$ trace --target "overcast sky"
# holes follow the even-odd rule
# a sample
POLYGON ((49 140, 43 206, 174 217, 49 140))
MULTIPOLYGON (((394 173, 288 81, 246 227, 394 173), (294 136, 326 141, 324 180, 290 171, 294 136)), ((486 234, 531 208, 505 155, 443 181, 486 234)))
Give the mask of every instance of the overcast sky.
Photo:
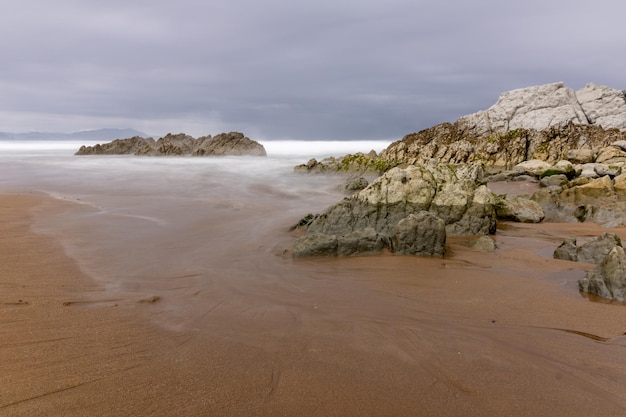
POLYGON ((626 3, 621 0, 523 0, 432 0, 204 0, 24 0, 5 2, 0 7, 0 132, 48 131, 70 132, 108 127, 135 128, 156 136, 178 131, 197 136, 235 130, 257 140, 286 139, 399 139, 404 135, 490 107, 505 90, 559 81, 577 90, 589 82, 626 90, 625 23, 626 3))

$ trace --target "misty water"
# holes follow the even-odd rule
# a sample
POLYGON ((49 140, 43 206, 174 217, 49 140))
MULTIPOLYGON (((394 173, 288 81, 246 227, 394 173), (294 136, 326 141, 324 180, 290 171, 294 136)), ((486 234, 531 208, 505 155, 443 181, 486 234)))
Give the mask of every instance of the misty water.
POLYGON ((181 326, 219 295, 223 299, 244 298, 247 291, 259 292, 258 285, 288 285, 289 274, 302 275, 303 269, 279 255, 295 239, 288 229, 306 214, 318 212, 345 196, 341 188, 346 180, 345 176, 304 175, 293 171, 294 166, 310 159, 359 151, 382 150, 388 142, 265 142, 269 157, 146 157, 124 156, 73 156, 81 143, 75 142, 44 141, 36 142, 0 141, 0 192, 44 194, 68 203, 63 210, 49 214, 43 207, 36 214, 35 231, 52 235, 78 264, 105 292, 97 291, 91 298, 129 302, 152 296, 161 297, 164 308, 162 321, 170 325, 181 326), (210 292, 211 297, 200 300, 195 307, 192 295, 210 292))

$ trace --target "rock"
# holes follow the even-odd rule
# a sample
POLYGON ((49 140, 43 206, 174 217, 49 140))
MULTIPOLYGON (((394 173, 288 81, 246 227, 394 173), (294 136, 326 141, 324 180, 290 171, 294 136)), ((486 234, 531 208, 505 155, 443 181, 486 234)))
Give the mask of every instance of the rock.
POLYGON ((595 168, 597 164, 593 163, 589 163, 581 165, 581 171, 579 175, 579 176, 583 177, 592 178, 598 178, 598 175, 595 168))
POLYGON ((611 233, 605 233, 600 236, 595 238, 584 244, 577 249, 576 261, 580 262, 598 264, 603 260, 614 247, 618 246, 622 246, 620 238, 616 235, 611 233))
POLYGON ((570 261, 577 261, 577 246, 575 238, 568 238, 563 241, 563 243, 554 251, 553 256, 554 259, 558 259, 570 261))
POLYGON ((204 156, 208 155, 217 156, 267 156, 265 149, 261 144, 246 137, 242 133, 236 132, 218 134, 216 137, 207 136, 199 138, 191 154, 195 156, 204 156))
POLYGON ((614 128, 626 130, 626 92, 621 90, 617 90, 604 86, 600 86, 590 83, 576 92, 576 97, 587 119, 590 123, 599 125, 606 129, 614 128))
POLYGON ((563 174, 554 175, 548 176, 542 178, 539 183, 541 187, 560 187, 568 183, 568 177, 563 174))
POLYGON ((567 151, 566 158, 569 161, 575 164, 582 164, 591 163, 595 161, 595 152, 591 149, 571 149, 567 151))
POLYGON ((523 174, 531 175, 537 177, 541 177, 544 173, 552 168, 552 165, 544 161, 538 160, 529 160, 520 163, 513 167, 513 170, 523 174))
POLYGON ((391 237, 391 248, 396 254, 427 256, 443 256, 445 253, 446 229, 444 220, 427 211, 421 211, 415 214, 411 214, 397 223, 394 228, 391 237))
POLYGON ((506 195, 496 199, 496 211, 498 219, 509 220, 525 223, 539 223, 546 217, 540 204, 524 197, 511 195, 506 195))
POLYGON ((624 173, 619 175, 614 178, 613 187, 614 190, 618 199, 626 199, 626 173, 624 173))
POLYGON ((598 177, 608 176, 613 178, 621 174, 622 167, 618 165, 609 165, 601 163, 594 164, 594 169, 598 177))
MULTIPOLYGON (((456 166, 427 164, 429 165, 414 165, 403 168, 394 168, 375 180, 366 188, 340 201, 312 219, 306 233, 339 236, 339 253, 342 246, 341 237, 370 228, 377 234, 376 241, 390 244, 394 233, 399 233, 396 229, 397 224, 411 215, 424 211, 428 212, 442 221, 447 235, 475 235, 495 233, 496 220, 494 204, 496 199, 486 186, 477 184, 482 175, 481 165, 456 166)), ((440 253, 439 249, 433 249, 433 253, 440 253)), ((427 249, 420 249, 420 252, 427 253, 427 249)), ((416 221, 412 217, 410 222, 416 221)))
POLYGON ((362 190, 362 189, 366 188, 369 184, 369 183, 366 178, 360 177, 358 178, 354 178, 350 180, 346 183, 344 188, 347 192, 351 193, 362 190))
POLYGON ((382 250, 385 245, 381 236, 380 237, 373 227, 368 227, 364 229, 355 231, 338 237, 337 250, 337 256, 343 256, 362 255, 378 253, 382 250))
POLYGON ((293 256, 296 258, 330 256, 337 256, 338 240, 336 235, 331 235, 319 233, 309 233, 299 238, 298 238, 294 244, 293 251, 293 256))
POLYGON ((623 164, 626 160, 626 151, 622 150, 621 147, 613 146, 606 146, 608 147, 601 148, 595 160, 596 163, 603 163, 609 165, 619 163, 623 164))
POLYGON ((524 161, 537 159, 552 163, 565 159, 575 163, 593 162, 597 151, 613 143, 626 140, 626 133, 618 129, 626 129, 626 110, 620 105, 613 106, 612 102, 619 104, 623 91, 589 85, 579 92, 587 99, 597 93, 603 96, 606 92, 612 99, 600 105, 587 101, 583 107, 578 101, 578 93, 560 83, 556 83, 505 92, 491 108, 459 118, 455 123, 443 123, 416 133, 408 134, 400 141, 392 143, 379 157, 391 166, 406 164, 423 163, 432 158, 444 163, 464 163, 481 162, 488 166, 495 166, 507 169, 524 161), (590 120, 585 112, 585 107, 595 115, 590 120))
POLYGON ((497 248, 495 242, 491 237, 487 236, 482 236, 477 239, 470 241, 469 244, 470 247, 481 251, 488 252, 495 252, 497 248))
POLYGON ((127 139, 118 139, 106 144, 91 146, 82 146, 75 155, 114 155, 126 154, 142 156, 175 156, 192 155, 197 156, 208 155, 221 156, 228 155, 239 156, 243 155, 252 156, 266 156, 265 149, 261 144, 246 137, 241 133, 237 132, 221 133, 213 138, 207 136, 196 139, 183 133, 175 134, 170 133, 156 141, 151 138, 134 137, 127 139))
POLYGON ((626 255, 622 246, 615 246, 595 269, 587 273, 584 279, 579 281, 579 290, 584 293, 593 294, 608 299, 622 302, 626 301, 625 297, 626 287, 626 255))

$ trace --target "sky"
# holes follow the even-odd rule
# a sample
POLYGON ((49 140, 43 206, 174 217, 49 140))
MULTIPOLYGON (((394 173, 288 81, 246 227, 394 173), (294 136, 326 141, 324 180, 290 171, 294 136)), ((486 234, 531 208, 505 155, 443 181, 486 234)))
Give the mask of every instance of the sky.
POLYGON ((105 128, 134 128, 159 138, 169 132, 199 136, 237 130, 256 140, 391 140, 492 106, 503 91, 560 81, 577 90, 589 82, 626 90, 626 57, 624 53, 626 2, 619 0, 518 0, 327 0, 305 1, 283 0, 106 0, 24 0, 2 2, 0 15, 0 132, 69 132, 105 128))

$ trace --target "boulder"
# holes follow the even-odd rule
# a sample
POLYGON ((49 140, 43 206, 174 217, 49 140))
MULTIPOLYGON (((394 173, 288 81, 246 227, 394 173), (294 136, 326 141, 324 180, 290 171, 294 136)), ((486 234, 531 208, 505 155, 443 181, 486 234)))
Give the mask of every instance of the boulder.
POLYGON ((566 154, 566 159, 571 162, 575 164, 582 164, 591 163, 595 161, 595 152, 591 149, 569 149, 566 154))
POLYGON ((579 281, 579 290, 584 293, 592 294, 600 297, 621 302, 626 301, 626 255, 622 246, 614 246, 608 254, 596 268, 586 274, 585 278, 579 281))
POLYGON ((605 233, 600 236, 593 238, 581 246, 577 246, 575 238, 566 238, 563 242, 554 252, 553 257, 559 259, 586 263, 599 264, 615 246, 622 246, 621 239, 616 235, 612 233, 605 233))
POLYGON ((545 214, 540 204, 527 198, 511 195, 504 195, 496 199, 496 212, 498 219, 509 220, 525 223, 539 223, 545 218, 545 214))
POLYGON ((542 178, 539 183, 540 187, 560 187, 568 183, 569 181, 566 175, 562 174, 557 174, 559 175, 555 175, 547 176, 542 178))
POLYGON ((421 211, 415 214, 411 214, 397 223, 394 227, 391 237, 391 248, 394 253, 405 255, 432 256, 443 256, 445 252, 446 232, 444 220, 429 212, 425 211, 421 211))
POLYGON ((516 165, 513 170, 522 174, 525 174, 537 177, 541 177, 548 170, 552 169, 552 165, 544 161, 540 160, 533 159, 533 160, 524 161, 516 165))
POLYGON ((577 261, 577 246, 575 238, 568 238, 563 241, 563 243, 554 251, 553 256, 554 259, 558 259, 570 261, 577 261))
POLYGON ((620 238, 616 235, 612 233, 603 233, 601 236, 594 238, 581 246, 577 249, 576 260, 580 262, 598 264, 603 260, 614 247, 618 246, 622 246, 620 238))
MULTIPOLYGON (((299 239, 293 253, 298 257, 302 253, 316 253, 316 251, 300 249, 305 244, 318 246, 319 234, 338 237, 337 249, 330 249, 339 255, 375 252, 386 244, 393 252, 399 249, 401 253, 414 253, 426 254, 430 252, 437 256, 443 253, 439 246, 427 250, 423 245, 438 244, 439 240, 408 243, 412 236, 423 236, 423 226, 416 230, 415 222, 428 219, 444 228, 446 235, 462 236, 495 233, 496 219, 493 194, 483 185, 478 185, 478 179, 482 177, 482 169, 479 165, 456 166, 427 164, 409 166, 405 168, 394 168, 375 180, 364 189, 338 202, 306 222, 307 234, 316 235, 315 240, 299 239), (363 244, 349 243, 364 240, 369 243, 363 244), (404 219, 401 229, 396 226, 404 219), (431 215, 419 214, 425 212, 431 215)), ((329 253, 328 244, 324 243, 324 253, 329 253)), ((428 232, 428 236, 440 235, 428 232)))

